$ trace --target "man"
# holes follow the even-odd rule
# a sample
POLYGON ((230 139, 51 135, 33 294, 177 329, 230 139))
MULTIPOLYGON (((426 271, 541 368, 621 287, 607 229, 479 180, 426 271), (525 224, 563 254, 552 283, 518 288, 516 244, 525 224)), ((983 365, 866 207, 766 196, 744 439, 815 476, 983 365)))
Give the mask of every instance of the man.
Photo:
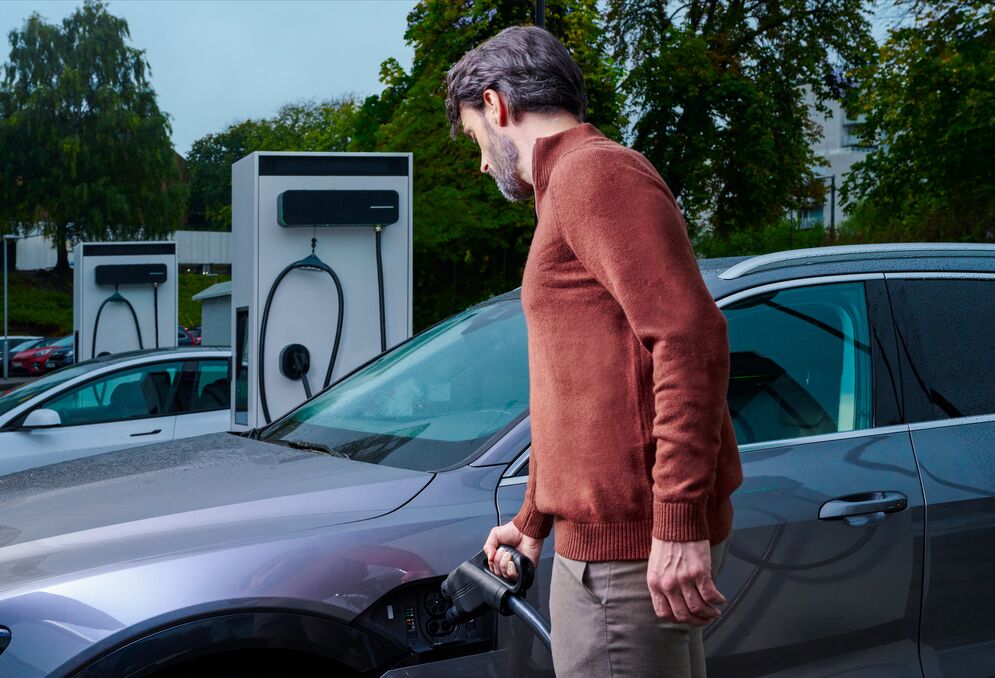
POLYGON ((598 676, 704 676, 705 668, 700 627, 718 617, 725 599, 714 586, 732 524, 731 492, 743 482, 739 454, 726 400, 730 361, 726 322, 703 282, 679 208, 661 176, 641 154, 611 141, 585 120, 586 103, 581 72, 563 45, 543 28, 512 26, 466 54, 447 72, 447 111, 453 137, 461 130, 481 147, 481 171, 493 176, 505 198, 517 201, 535 197, 538 220, 524 271, 521 295, 528 330, 532 447, 525 502, 514 520, 492 530, 484 546, 493 572, 514 578, 514 566, 500 544, 513 545, 537 564, 543 542, 555 524, 556 534, 550 601, 554 669, 559 678, 598 676))

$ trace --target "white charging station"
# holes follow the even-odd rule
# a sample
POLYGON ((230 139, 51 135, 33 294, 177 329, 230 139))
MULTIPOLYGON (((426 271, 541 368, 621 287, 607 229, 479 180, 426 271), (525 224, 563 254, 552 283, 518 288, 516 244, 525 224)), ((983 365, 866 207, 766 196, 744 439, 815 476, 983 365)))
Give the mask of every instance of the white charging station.
POLYGON ((301 153, 255 152, 232 165, 232 341, 234 366, 232 384, 232 431, 247 430, 272 422, 351 370, 412 335, 412 157, 410 153, 301 153))
POLYGON ((151 242, 78 243, 74 249, 74 287, 73 310, 75 354, 76 362, 104 355, 144 348, 173 347, 177 346, 178 291, 176 246, 174 242, 151 242))

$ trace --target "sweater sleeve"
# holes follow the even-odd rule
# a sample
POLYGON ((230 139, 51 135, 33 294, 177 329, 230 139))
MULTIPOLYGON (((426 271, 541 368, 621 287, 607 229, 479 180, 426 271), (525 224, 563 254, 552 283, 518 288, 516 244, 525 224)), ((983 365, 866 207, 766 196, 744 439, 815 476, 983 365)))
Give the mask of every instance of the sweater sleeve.
POLYGON ((534 539, 545 539, 551 531, 553 522, 553 516, 541 512, 536 508, 534 499, 537 480, 538 466, 534 452, 529 459, 529 473, 525 498, 522 506, 516 516, 512 521, 522 533, 534 539))
POLYGON ((651 432, 655 440, 655 460, 652 468, 653 514, 653 538, 669 541, 697 541, 709 538, 706 509, 715 478, 728 387, 730 360, 726 320, 704 283, 679 208, 662 179, 646 160, 632 152, 592 148, 573 151, 561 158, 551 175, 548 188, 556 225, 563 239, 587 271, 602 284, 619 305, 635 336, 652 356, 654 415, 651 432))

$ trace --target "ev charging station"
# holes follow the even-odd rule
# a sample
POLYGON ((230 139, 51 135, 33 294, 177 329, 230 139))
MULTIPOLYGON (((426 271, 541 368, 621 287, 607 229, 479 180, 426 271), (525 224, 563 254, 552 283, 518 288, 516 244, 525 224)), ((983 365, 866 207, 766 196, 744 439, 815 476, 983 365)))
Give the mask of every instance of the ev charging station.
POLYGON ((241 431, 269 424, 352 369, 412 335, 413 246, 412 215, 412 155, 408 153, 303 153, 255 152, 232 164, 232 339, 234 370, 232 376, 232 431, 241 431))
POLYGON ((177 342, 178 292, 176 244, 165 242, 148 242, 78 243, 74 249, 74 292, 73 307, 75 360, 78 362, 103 355, 144 348, 176 347, 177 342))

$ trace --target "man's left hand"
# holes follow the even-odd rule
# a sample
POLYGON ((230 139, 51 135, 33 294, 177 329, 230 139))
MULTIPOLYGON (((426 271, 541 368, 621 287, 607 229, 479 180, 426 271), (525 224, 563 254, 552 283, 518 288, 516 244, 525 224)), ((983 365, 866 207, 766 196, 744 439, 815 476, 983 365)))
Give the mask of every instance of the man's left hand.
POLYGON ((698 626, 708 624, 720 616, 721 612, 716 606, 726 603, 726 599, 715 587, 711 574, 711 554, 709 540, 686 542, 663 541, 653 538, 647 571, 647 582, 655 611, 658 617, 671 621, 698 626))

